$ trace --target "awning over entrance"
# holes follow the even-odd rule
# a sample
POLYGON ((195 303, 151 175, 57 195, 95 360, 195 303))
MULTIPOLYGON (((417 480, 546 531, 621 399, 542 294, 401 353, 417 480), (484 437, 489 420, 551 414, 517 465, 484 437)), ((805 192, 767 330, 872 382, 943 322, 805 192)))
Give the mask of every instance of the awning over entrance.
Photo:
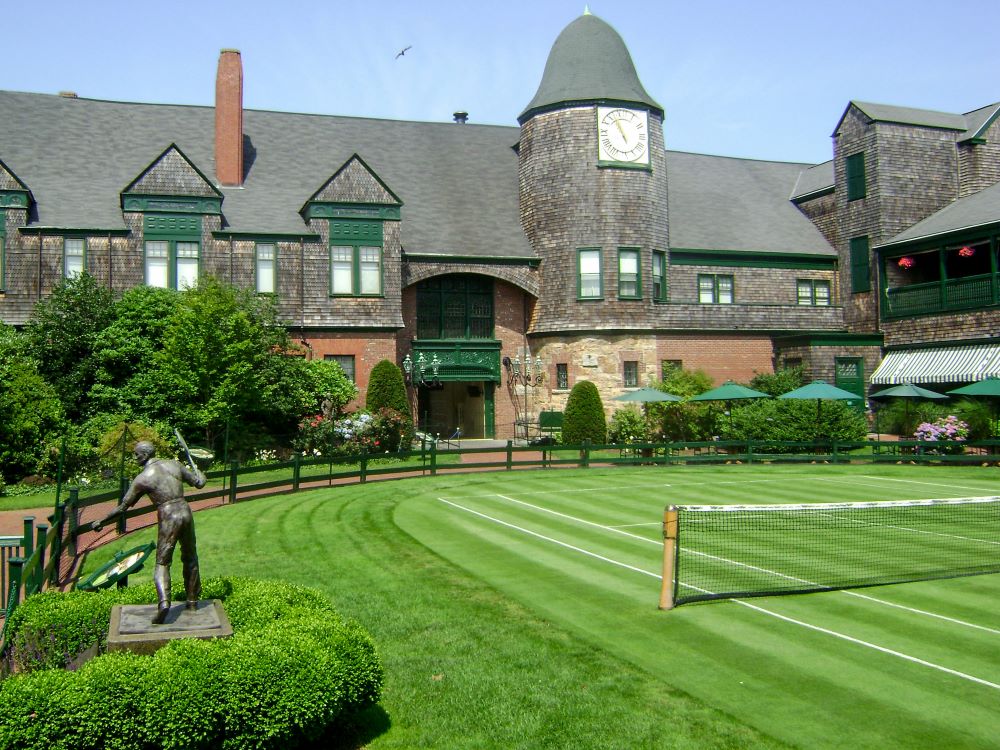
POLYGON ((990 345, 903 350, 888 353, 871 376, 871 384, 894 385, 905 383, 950 383, 978 381, 991 376, 1000 378, 1000 344, 990 345))

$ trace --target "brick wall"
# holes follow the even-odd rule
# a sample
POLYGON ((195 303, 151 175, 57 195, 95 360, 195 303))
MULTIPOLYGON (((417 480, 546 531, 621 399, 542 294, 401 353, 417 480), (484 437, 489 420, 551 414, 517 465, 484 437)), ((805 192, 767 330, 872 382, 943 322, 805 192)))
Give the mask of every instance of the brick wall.
POLYGON ((351 355, 355 357, 355 381, 359 391, 359 397, 346 408, 349 410, 364 407, 365 396, 371 370, 383 358, 400 365, 395 331, 329 331, 325 332, 309 331, 307 337, 311 350, 310 358, 323 360, 327 355, 351 355))

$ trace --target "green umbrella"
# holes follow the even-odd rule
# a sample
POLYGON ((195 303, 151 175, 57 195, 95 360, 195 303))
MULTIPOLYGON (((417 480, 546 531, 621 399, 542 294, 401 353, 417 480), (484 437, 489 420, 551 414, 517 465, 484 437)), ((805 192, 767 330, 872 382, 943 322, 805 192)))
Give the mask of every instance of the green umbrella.
POLYGON ((987 396, 1000 397, 1000 378, 991 377, 947 392, 953 394, 980 396, 987 396))
POLYGON ((823 400, 861 400, 861 396, 829 384, 821 380, 816 380, 811 383, 779 396, 778 399, 793 399, 804 400, 817 399, 817 438, 818 434, 823 400))
POLYGON ((870 398, 911 398, 944 399, 949 397, 946 395, 908 383, 904 383, 871 395, 870 398))
POLYGON ((761 398, 768 398, 769 394, 761 392, 727 380, 723 385, 689 398, 690 401, 724 401, 726 410, 730 416, 731 430, 733 429, 733 421, 731 401, 761 398))
MULTIPOLYGON (((911 426, 909 420, 910 406, 909 399, 948 399, 947 395, 943 394, 908 383, 904 383, 870 395, 870 399, 895 398, 901 398, 906 399, 905 404, 903 429, 906 433, 911 426)), ((876 412, 876 434, 878 434, 878 416, 876 412)))
POLYGON ((993 404, 993 418, 994 422, 993 429, 993 435, 997 433, 998 412, 1000 412, 996 399, 1000 397, 1000 378, 990 377, 983 380, 974 382, 968 385, 947 392, 950 394, 991 397, 994 399, 993 404))
POLYGON ((613 398, 612 400, 620 401, 646 403, 655 402, 678 402, 683 400, 681 397, 649 387, 645 387, 635 391, 631 391, 619 396, 613 398))

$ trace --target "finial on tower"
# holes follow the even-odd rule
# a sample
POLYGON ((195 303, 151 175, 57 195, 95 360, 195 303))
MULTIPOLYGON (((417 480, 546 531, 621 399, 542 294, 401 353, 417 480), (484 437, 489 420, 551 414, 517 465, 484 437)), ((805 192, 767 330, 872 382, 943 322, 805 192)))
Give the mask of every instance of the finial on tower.
POLYGON ((589 8, 589 4, 585 4, 583 15, 587 16, 592 14, 591 13, 589 8))

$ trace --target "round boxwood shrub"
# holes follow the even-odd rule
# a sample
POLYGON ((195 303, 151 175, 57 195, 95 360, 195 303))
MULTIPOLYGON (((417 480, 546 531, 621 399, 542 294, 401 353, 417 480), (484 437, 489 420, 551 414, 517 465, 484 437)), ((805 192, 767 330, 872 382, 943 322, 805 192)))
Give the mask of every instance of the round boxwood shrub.
POLYGON ((95 592, 47 593, 30 597, 13 615, 8 660, 20 672, 0 681, 0 748, 235 748, 290 748, 313 742, 331 732, 352 713, 379 700, 383 672, 372 640, 358 624, 343 620, 321 593, 293 584, 234 578, 206 580, 202 591, 206 598, 221 598, 235 632, 230 639, 173 641, 149 657, 123 652, 103 653, 74 671, 58 669, 93 642, 103 642, 111 609, 115 603, 153 603, 156 597, 151 585, 95 592))
POLYGON ((564 418, 562 430, 562 442, 569 445, 580 445, 586 440, 595 444, 602 444, 606 441, 607 427, 602 401, 595 385, 589 381, 578 381, 570 392, 564 412, 564 418))

